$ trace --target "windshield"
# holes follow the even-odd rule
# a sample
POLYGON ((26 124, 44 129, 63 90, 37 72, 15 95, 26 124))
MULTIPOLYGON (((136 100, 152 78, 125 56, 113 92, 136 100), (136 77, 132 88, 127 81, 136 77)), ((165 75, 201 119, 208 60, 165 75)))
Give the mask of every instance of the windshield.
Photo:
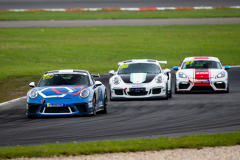
POLYGON ((123 64, 119 67, 118 74, 122 74, 139 73, 152 73, 157 74, 161 72, 160 67, 158 65, 150 63, 135 63, 131 64, 123 64))
POLYGON ((84 74, 47 74, 42 77, 40 81, 38 86, 40 87, 43 86, 51 86, 68 85, 84 85, 89 86, 89 81, 88 77, 86 73, 82 73, 84 74))
POLYGON ((182 68, 183 69, 193 69, 191 68, 200 69, 209 69, 207 68, 216 69, 221 69, 221 66, 219 62, 213 61, 200 60, 202 61, 197 60, 199 61, 188 61, 183 63, 182 68))

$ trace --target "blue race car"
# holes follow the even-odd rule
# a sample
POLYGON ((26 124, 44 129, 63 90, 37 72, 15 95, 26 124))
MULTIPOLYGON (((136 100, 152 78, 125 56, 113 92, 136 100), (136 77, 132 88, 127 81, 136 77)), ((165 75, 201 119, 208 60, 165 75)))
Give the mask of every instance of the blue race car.
POLYGON ((32 82, 28 85, 33 88, 27 92, 27 118, 36 118, 40 116, 52 116, 57 115, 61 116, 72 115, 80 115, 87 114, 95 116, 96 112, 100 111, 107 114, 107 103, 108 103, 106 87, 99 81, 95 81, 92 77, 101 77, 98 75, 91 75, 88 71, 82 70, 56 70, 52 71, 49 71, 44 74, 36 87, 35 86, 35 82, 32 82))

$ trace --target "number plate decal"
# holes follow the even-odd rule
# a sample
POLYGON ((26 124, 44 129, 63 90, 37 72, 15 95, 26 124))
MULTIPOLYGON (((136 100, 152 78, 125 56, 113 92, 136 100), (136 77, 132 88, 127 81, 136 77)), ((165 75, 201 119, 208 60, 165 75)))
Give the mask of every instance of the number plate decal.
POLYGON ((66 104, 64 103, 47 103, 47 107, 66 107, 66 104))

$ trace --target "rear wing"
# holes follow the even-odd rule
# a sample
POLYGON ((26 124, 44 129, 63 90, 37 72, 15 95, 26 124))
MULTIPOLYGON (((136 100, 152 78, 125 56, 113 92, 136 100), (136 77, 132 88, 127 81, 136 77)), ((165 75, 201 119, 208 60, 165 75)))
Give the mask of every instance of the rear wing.
POLYGON ((124 62, 118 62, 118 65, 120 65, 124 62))
POLYGON ((167 61, 158 61, 158 63, 163 64, 167 64, 167 61))
POLYGON ((98 74, 99 75, 91 74, 92 77, 95 77, 100 78, 100 75, 98 74))

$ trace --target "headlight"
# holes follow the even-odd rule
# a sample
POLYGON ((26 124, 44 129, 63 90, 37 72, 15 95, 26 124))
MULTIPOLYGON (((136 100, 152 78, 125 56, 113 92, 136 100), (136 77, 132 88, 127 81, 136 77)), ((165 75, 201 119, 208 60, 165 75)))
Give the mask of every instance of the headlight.
POLYGON ((29 97, 32 99, 36 98, 38 95, 38 91, 36 89, 32 89, 29 93, 29 97))
POLYGON ((155 79, 156 82, 158 83, 162 83, 164 79, 161 75, 159 77, 158 75, 155 79))
POLYGON ((81 98, 85 98, 89 96, 89 90, 85 89, 81 90, 81 91, 79 95, 81 98))
POLYGON ((224 71, 220 72, 217 76, 217 78, 221 78, 225 77, 225 72, 224 71))
POLYGON ((122 80, 118 77, 114 77, 113 80, 112 80, 115 85, 118 85, 121 81, 122 80))
POLYGON ((183 72, 179 72, 179 77, 182 78, 187 78, 187 77, 183 72))

